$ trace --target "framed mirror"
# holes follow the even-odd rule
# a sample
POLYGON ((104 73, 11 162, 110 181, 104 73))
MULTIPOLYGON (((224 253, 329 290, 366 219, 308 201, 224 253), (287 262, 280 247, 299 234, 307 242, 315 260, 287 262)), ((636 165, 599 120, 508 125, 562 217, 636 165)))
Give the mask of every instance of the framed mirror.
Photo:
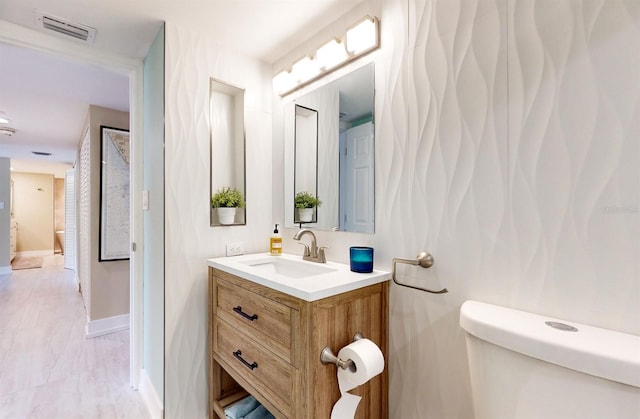
POLYGON ((295 197, 304 188, 313 189, 308 180, 311 173, 316 172, 316 196, 322 204, 314 210, 313 217, 308 226, 323 230, 373 233, 375 228, 374 163, 375 144, 374 115, 374 63, 369 63, 286 104, 284 108, 285 155, 285 226, 293 228, 302 225, 295 203, 295 197), (315 116, 316 130, 317 155, 314 169, 310 151, 314 136, 309 124, 302 120, 310 117, 301 115, 302 110, 311 110, 315 116), (304 130, 298 129, 301 124, 305 126, 304 130), (299 152, 303 148, 308 151, 299 152))
POLYGON ((210 193, 209 199, 211 226, 229 226, 246 224, 245 143, 244 109, 244 89, 211 78, 210 83, 210 193))

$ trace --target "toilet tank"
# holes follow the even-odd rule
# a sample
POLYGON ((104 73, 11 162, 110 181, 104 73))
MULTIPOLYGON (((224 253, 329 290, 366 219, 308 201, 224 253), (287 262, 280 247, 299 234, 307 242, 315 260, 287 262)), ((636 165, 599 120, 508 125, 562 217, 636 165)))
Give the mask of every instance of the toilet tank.
POLYGON ((467 301, 461 307, 460 324, 465 331, 474 409, 477 419, 545 419, 549 418, 568 419, 640 419, 640 337, 475 301, 467 301))

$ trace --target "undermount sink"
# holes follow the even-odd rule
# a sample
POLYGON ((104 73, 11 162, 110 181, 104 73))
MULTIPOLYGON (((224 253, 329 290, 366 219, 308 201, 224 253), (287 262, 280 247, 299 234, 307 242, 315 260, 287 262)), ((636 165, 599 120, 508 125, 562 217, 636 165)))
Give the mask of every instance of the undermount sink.
POLYGON ((267 253, 257 253, 208 259, 209 266, 239 277, 307 301, 313 301, 389 280, 391 276, 389 272, 375 270, 370 273, 360 273, 352 272, 348 264, 332 262, 319 263, 303 260, 302 256, 284 253, 279 256, 272 256, 267 253))
POLYGON ((307 262, 296 261, 285 259, 276 259, 272 257, 262 259, 242 261, 241 263, 274 274, 280 275, 291 278, 296 279, 304 278, 323 274, 336 271, 337 270, 320 264, 311 264, 307 262))

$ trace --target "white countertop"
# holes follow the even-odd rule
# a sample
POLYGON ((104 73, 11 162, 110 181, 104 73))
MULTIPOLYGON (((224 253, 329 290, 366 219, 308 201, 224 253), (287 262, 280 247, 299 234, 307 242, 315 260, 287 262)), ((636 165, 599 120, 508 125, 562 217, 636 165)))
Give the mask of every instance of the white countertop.
POLYGON ((391 276, 390 272, 375 270, 371 273, 357 273, 351 271, 349 265, 334 262, 320 263, 303 261, 302 256, 287 254, 279 256, 272 256, 268 253, 258 253, 245 255, 207 259, 208 265, 223 271, 304 300, 313 301, 332 296, 389 280, 391 276), (264 270, 247 264, 253 260, 263 260, 267 258, 280 259, 311 264, 311 268, 318 266, 332 269, 332 271, 301 278, 292 278, 264 270))

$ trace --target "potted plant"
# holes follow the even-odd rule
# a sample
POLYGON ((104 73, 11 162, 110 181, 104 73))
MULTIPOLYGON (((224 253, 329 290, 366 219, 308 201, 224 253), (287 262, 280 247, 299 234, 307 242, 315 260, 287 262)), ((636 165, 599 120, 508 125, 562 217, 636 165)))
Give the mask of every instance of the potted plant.
POLYGON ((242 193, 237 189, 230 187, 223 187, 214 193, 211 199, 211 203, 212 207, 217 209, 218 217, 220 224, 227 225, 233 224, 235 219, 236 209, 244 207, 245 203, 242 193))
POLYGON ((308 222, 312 220, 313 216, 313 208, 321 205, 321 200, 308 192, 303 191, 296 194, 294 199, 295 207, 297 208, 299 216, 299 220, 302 222, 308 222))

